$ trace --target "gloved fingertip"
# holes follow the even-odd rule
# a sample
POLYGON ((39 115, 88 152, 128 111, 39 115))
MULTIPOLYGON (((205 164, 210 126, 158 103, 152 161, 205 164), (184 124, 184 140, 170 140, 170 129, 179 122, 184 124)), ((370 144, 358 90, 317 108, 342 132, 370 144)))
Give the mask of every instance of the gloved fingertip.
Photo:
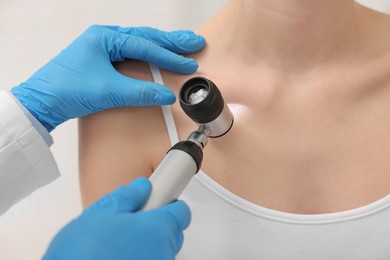
POLYGON ((106 212, 110 211, 115 212, 132 212, 137 210, 143 206, 149 197, 152 189, 152 184, 147 178, 143 177, 139 177, 128 184, 117 188, 111 193, 105 196, 99 201, 95 204, 101 208, 103 208, 106 212))
POLYGON ((176 97, 173 91, 168 88, 164 87, 161 87, 157 88, 152 102, 154 103, 150 105, 169 105, 175 103, 176 99, 176 97))
POLYGON ((174 202, 163 207, 163 208, 171 214, 175 219, 180 229, 182 230, 186 229, 189 225, 191 221, 191 212, 189 206, 183 201, 179 200, 174 202))
POLYGON ((191 58, 187 58, 180 56, 175 57, 175 62, 155 64, 153 64, 157 66, 173 72, 184 74, 191 74, 197 71, 199 66, 198 67, 198 63, 193 59, 191 58))
POLYGON ((199 66, 197 62, 193 59, 189 59, 186 65, 187 66, 182 66, 185 67, 187 69, 189 74, 191 74, 197 71, 197 70, 199 66))
POLYGON ((180 48, 183 53, 189 53, 196 52, 204 48, 206 44, 206 41, 204 37, 200 35, 196 34, 191 31, 187 30, 176 30, 178 31, 174 31, 170 32, 170 35, 175 42, 176 44, 180 44, 180 48))
POLYGON ((199 35, 198 34, 195 42, 196 44, 195 43, 196 48, 200 50, 204 48, 206 45, 206 40, 203 36, 199 35))
POLYGON ((187 74, 191 74, 197 71, 199 66, 197 62, 194 59, 190 58, 183 58, 180 63, 181 64, 175 64, 172 68, 168 68, 168 69, 178 73, 187 74))
POLYGON ((170 105, 174 103, 175 103, 176 99, 175 95, 167 94, 160 94, 156 97, 155 102, 158 105, 170 105))
MULTIPOLYGON (((191 218, 191 212, 189 207, 185 202, 181 200, 177 200, 175 203, 180 207, 181 213, 181 214, 185 215, 185 216, 189 221, 191 218)), ((188 226, 187 224, 186 226, 188 226)), ((189 222, 188 223, 189 225, 189 222)))
POLYGON ((150 193, 150 192, 152 188, 151 182, 145 177, 140 177, 132 181, 129 185, 132 189, 137 189, 141 191, 142 192, 150 193))

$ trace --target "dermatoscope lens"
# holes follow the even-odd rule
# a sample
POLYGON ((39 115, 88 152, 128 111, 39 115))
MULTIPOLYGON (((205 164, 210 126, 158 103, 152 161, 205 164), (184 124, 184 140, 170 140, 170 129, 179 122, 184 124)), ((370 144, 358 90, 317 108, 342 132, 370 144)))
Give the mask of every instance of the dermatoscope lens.
POLYGON ((233 115, 225 103, 219 90, 213 82, 203 77, 195 77, 185 82, 181 89, 179 94, 180 104, 184 112, 195 122, 200 125, 204 125, 211 130, 210 137, 218 137, 223 135, 229 131, 233 123, 233 115))
POLYGON ((195 90, 190 93, 189 94, 189 100, 190 104, 196 104, 200 102, 207 96, 208 92, 206 89, 200 88, 195 90))
POLYGON ((224 102, 220 92, 213 82, 205 78, 201 77, 195 77, 185 82, 180 91, 180 104, 185 113, 194 121, 201 124, 209 123, 219 116, 222 111, 224 106, 224 102))

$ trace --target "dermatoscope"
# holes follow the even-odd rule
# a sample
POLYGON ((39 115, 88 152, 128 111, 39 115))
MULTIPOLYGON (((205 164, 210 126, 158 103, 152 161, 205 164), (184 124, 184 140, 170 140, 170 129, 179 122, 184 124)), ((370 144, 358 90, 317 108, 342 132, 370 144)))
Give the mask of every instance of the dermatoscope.
POLYGON ((203 149, 207 144, 208 138, 215 138, 220 137, 227 133, 232 127, 234 119, 233 114, 225 103, 219 90, 213 82, 206 78, 202 77, 194 77, 185 82, 181 88, 179 95, 180 105, 184 112, 199 126, 198 130, 192 132, 186 140, 178 142, 169 150, 164 158, 151 176, 152 190, 149 198, 142 210, 147 210, 157 208, 176 200, 185 188, 192 178, 200 169, 203 158, 203 149))

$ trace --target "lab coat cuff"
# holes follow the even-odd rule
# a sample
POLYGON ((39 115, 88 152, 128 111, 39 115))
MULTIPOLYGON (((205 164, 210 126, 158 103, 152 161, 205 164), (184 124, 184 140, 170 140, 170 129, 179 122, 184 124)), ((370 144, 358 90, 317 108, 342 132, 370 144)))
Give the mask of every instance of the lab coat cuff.
POLYGON ((20 103, 20 102, 12 93, 8 92, 7 93, 16 103, 19 107, 24 113, 31 122, 32 124, 33 125, 49 147, 53 144, 53 139, 52 137, 45 127, 28 111, 24 105, 20 103))

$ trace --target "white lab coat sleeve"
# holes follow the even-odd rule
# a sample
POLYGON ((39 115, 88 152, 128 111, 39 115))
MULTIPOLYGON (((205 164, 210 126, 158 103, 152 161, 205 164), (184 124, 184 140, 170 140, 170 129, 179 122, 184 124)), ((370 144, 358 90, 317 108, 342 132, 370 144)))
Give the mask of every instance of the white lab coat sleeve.
POLYGON ((0 91, 0 215, 7 211, 13 205, 30 194, 35 190, 51 182, 59 176, 59 171, 56 163, 48 145, 35 127, 13 98, 9 94, 4 91, 0 91))

